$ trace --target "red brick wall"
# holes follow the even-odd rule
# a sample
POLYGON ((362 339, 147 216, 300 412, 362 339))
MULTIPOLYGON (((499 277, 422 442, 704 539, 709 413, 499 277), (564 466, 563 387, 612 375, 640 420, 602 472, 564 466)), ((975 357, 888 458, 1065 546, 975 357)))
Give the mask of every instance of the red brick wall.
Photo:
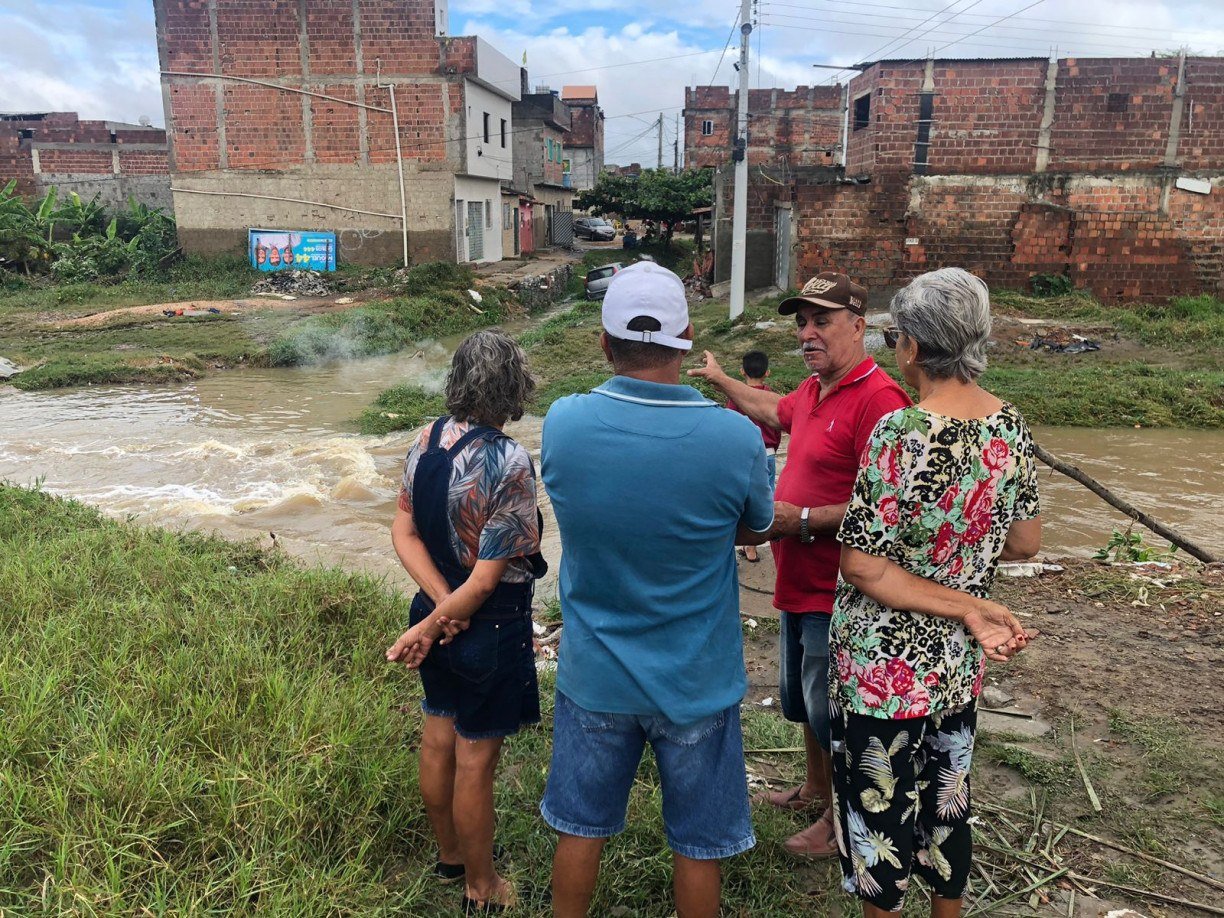
MULTIPOLYGON (((467 73, 475 68, 475 38, 435 38, 434 0, 360 0, 358 7, 363 68, 358 68, 352 0, 313 0, 306 4, 305 45, 303 49, 298 0, 218 0, 216 5, 217 53, 222 74, 281 82, 340 100, 359 100, 354 81, 333 82, 338 76, 363 81, 365 104, 390 109, 389 92, 376 86, 378 76, 395 79, 404 158, 431 161, 459 158, 460 149, 445 143, 446 119, 462 109, 461 91, 452 87, 449 111, 442 82, 420 82, 410 79, 467 73), (303 75, 304 51, 309 75, 303 75)), ((310 131, 303 121, 303 95, 253 84, 227 80, 222 95, 227 167, 232 170, 283 170, 307 163, 310 147, 317 163, 360 163, 359 111, 340 101, 308 97, 310 131)), ((216 92, 212 85, 168 77, 176 172, 221 169, 216 92)), ((207 4, 196 0, 154 0, 162 64, 167 70, 214 73, 207 4)), ((365 117, 369 162, 383 163, 395 160, 395 139, 390 114, 370 110, 365 117)))
POLYGON ((120 149, 119 153, 120 173, 126 175, 165 175, 169 174, 168 156, 166 150, 152 151, 128 150, 120 149))
POLYGON ((35 182, 32 161, 27 150, 22 148, 17 130, 10 130, 8 125, 0 125, 0 188, 5 187, 12 178, 17 180, 16 192, 24 196, 32 194, 35 189, 35 182))
POLYGON ((1224 181, 1218 179, 1210 196, 1165 187, 1172 179, 1157 173, 1112 177, 1077 176, 1023 177, 951 176, 922 178, 890 173, 864 185, 839 184, 829 175, 803 175, 785 188, 760 178, 749 187, 748 230, 773 230, 774 201, 792 201, 797 246, 795 261, 799 279, 830 268, 845 271, 880 294, 926 271, 956 265, 978 274, 995 286, 1025 289, 1034 273, 1064 274, 1108 303, 1142 300, 1160 301, 1172 295, 1224 292, 1224 181))
MULTIPOLYGON (((1105 172, 1153 169, 1164 164, 1178 68, 1177 58, 1108 58, 1059 60, 1046 172, 1105 172)), ((1045 104, 1046 60, 983 60, 979 61, 936 61, 933 67, 933 108, 927 174, 1025 174, 1036 170, 1040 128, 1045 104)), ((926 63, 884 61, 850 81, 850 104, 870 92, 870 126, 850 131, 846 172, 851 175, 912 170, 919 136, 919 103, 926 63)), ((1186 169, 1224 169, 1224 62, 1217 58, 1188 58, 1186 64, 1186 110, 1182 116, 1178 161, 1186 169)))
POLYGON ((568 101, 571 111, 571 131, 568 137, 569 145, 575 147, 591 147, 595 146, 598 107, 593 104, 576 104, 568 101))
POLYGON ((1186 82, 1187 86, 1178 151, 1178 161, 1187 169, 1221 168, 1224 148, 1224 58, 1191 58, 1186 61, 1186 82))
MULTIPOLYGON (((837 161, 836 148, 840 143, 842 119, 840 86, 810 87, 803 86, 791 91, 775 89, 750 90, 748 98, 749 126, 749 164, 798 166, 832 165, 837 161)), ((685 121, 685 165, 696 168, 719 166, 731 161, 732 140, 737 122, 738 93, 731 93, 727 87, 686 88, 685 121), (705 136, 701 130, 705 120, 713 121, 713 133, 705 136)))
POLYGON ((1061 171, 1127 170, 1159 167, 1164 162, 1178 66, 1177 59, 1136 58, 1132 59, 1066 59, 1060 61, 1056 94, 1056 113, 1052 131, 1050 169, 1061 171))

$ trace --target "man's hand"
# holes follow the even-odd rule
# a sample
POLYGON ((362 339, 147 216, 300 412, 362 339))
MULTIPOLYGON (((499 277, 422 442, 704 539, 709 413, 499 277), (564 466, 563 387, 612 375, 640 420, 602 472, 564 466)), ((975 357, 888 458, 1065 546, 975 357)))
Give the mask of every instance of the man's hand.
POLYGON ((443 632, 441 628, 429 619, 426 619, 404 633, 386 652, 386 657, 389 662, 402 662, 409 669, 418 669, 434 643, 443 632))
POLYGON ((775 501, 775 515, 773 527, 770 534, 771 539, 786 537, 798 537, 800 533, 800 515, 803 508, 786 502, 775 501))
POLYGON ((704 366, 688 370, 686 374, 690 377, 702 378, 714 385, 719 386, 721 381, 729 378, 713 354, 709 351, 703 351, 703 358, 705 362, 704 366))
POLYGON ((961 621, 983 648, 987 657, 997 662, 1005 662, 1025 648, 1029 640, 1038 636, 1038 631, 1027 632, 1006 606, 986 600, 981 600, 978 606, 965 615, 961 621))
POLYGON ((455 621, 446 616, 439 616, 438 620, 438 625, 442 628, 443 634, 438 643, 444 645, 451 643, 454 638, 460 633, 467 630, 470 624, 470 620, 463 620, 455 621))

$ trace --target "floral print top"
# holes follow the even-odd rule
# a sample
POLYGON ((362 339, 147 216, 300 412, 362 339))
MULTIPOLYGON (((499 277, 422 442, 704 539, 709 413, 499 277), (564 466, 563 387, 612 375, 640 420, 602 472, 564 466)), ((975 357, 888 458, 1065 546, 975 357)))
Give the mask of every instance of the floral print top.
MULTIPOLYGON (((1040 510, 1031 435, 1019 412, 1007 403, 997 412, 981 420, 962 420, 935 414, 916 406, 897 410, 878 421, 862 457, 860 471, 837 538, 843 545, 892 561, 911 573, 985 599, 990 593, 999 557, 1012 521, 1035 518, 1040 510)), ((830 634, 832 695, 848 712, 884 718, 915 718, 965 706, 981 692, 985 658, 980 646, 959 621, 886 607, 839 578, 830 634)))
MULTIPOLYGON (((537 513, 535 472, 531 458, 524 447, 509 437, 501 437, 491 442, 480 440, 468 443, 453 460, 448 502, 451 525, 451 544, 457 559, 470 570, 478 560, 511 559, 500 580, 506 583, 521 583, 533 579, 532 566, 527 556, 539 551, 541 538, 537 513)), ((398 505, 406 512, 412 513, 412 491, 417 465, 428 444, 433 423, 423 429, 406 457, 398 505)), ((451 419, 441 433, 440 446, 449 449, 472 428, 470 424, 451 419)))

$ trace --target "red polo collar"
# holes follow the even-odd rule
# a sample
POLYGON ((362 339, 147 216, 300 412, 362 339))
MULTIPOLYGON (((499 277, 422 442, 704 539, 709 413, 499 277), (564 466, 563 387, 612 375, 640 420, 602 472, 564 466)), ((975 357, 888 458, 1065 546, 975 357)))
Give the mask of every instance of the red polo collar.
POLYGON ((873 358, 868 356, 850 372, 841 379, 827 395, 821 396, 819 388, 819 375, 815 373, 818 385, 816 403, 824 401, 844 388, 862 381, 880 369, 873 358))

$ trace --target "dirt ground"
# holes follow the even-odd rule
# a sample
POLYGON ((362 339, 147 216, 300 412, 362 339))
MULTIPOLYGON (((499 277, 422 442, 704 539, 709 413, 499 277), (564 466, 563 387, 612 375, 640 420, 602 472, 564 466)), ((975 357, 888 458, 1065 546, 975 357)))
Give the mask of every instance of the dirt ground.
POLYGON ((355 307, 376 298, 369 291, 358 294, 322 297, 301 297, 286 299, 279 296, 254 296, 240 299, 200 300, 162 303, 105 310, 66 320, 53 314, 43 317, 45 323, 59 329, 100 327, 119 320, 161 315, 166 310, 189 312, 204 311, 214 308, 225 314, 237 314, 260 311, 291 310, 304 314, 311 314, 355 307))
MULTIPOLYGON (((1142 894, 1156 893, 1221 909, 1224 905, 1224 720, 1219 715, 1219 673, 1224 671, 1224 567, 1177 563, 1118 566, 1075 559, 1046 560, 1064 569, 1026 578, 1000 576, 994 594, 1042 636, 1010 665, 990 665, 979 726, 974 793, 980 815, 979 838, 999 829, 993 805, 1030 813, 1035 807, 1049 821, 1102 837, 1215 879, 1215 886, 1069 833, 1050 849, 1054 862, 1076 872, 1044 887, 1025 908, 1026 895, 1011 904, 1016 914, 1105 915, 1114 907, 1127 906, 1145 915, 1203 915, 1202 911, 1142 894), (1084 775, 1100 800, 1100 813, 1091 804, 1084 775), (1071 882, 1074 875, 1093 878, 1099 883, 1071 882), (1076 751, 1084 765, 1083 776, 1075 761, 1076 751)), ((777 710, 777 623, 770 596, 775 569, 767 546, 758 565, 739 560, 742 609, 747 621, 745 648, 750 687, 746 701, 777 710)), ((801 757, 749 760, 759 774, 788 781, 799 773, 801 757)))

